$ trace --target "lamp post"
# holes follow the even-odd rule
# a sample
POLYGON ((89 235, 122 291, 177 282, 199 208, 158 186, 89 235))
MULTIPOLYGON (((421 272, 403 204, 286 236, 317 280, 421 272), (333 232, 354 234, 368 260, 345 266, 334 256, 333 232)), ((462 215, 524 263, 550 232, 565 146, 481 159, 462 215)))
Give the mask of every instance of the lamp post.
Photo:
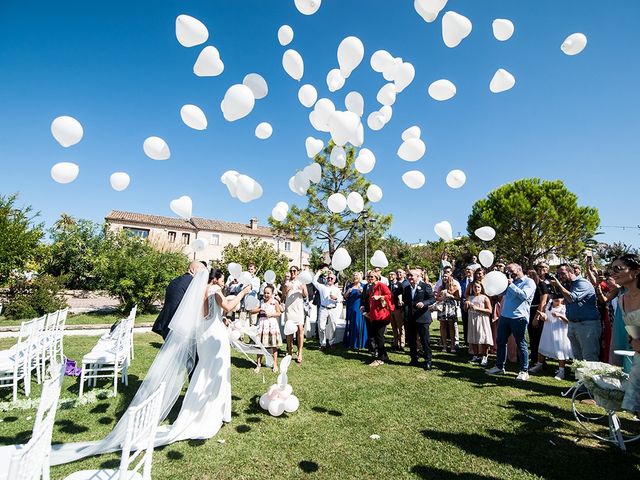
POLYGON ((367 278, 368 260, 368 254, 367 233, 367 225, 368 221, 372 226, 375 221, 373 218, 369 218, 368 211, 364 210, 361 215, 363 225, 364 247, 364 271, 363 271, 365 280, 367 278))

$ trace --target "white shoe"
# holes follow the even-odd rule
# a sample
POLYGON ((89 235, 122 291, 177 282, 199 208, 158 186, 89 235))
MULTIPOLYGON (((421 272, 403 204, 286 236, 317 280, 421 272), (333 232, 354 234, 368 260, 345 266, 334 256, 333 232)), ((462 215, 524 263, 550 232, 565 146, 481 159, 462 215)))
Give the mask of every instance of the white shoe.
POLYGON ((480 364, 482 367, 486 367, 488 362, 488 358, 489 357, 485 356, 481 358, 480 364))
POLYGON ((503 367, 502 369, 495 366, 493 368, 486 370, 486 373, 491 375, 495 375, 500 374, 500 375, 505 374, 505 370, 503 367))
POLYGON ((564 369, 562 370, 558 370, 555 374, 554 379, 559 380, 564 380, 565 378, 565 373, 564 369))
POLYGON ((539 373, 543 370, 544 366, 544 364, 537 362, 533 367, 529 369, 529 373, 530 373, 534 374, 539 373))
POLYGON ((517 377, 516 376, 516 380, 521 381, 525 381, 529 380, 529 373, 525 371, 520 371, 517 377))

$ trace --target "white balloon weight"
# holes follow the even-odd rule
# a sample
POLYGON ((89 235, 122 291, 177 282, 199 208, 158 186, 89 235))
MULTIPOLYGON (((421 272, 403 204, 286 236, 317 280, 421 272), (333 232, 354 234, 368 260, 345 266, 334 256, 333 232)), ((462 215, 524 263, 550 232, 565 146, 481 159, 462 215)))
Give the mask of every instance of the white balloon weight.
POLYGON ((233 262, 232 262, 227 265, 227 270, 229 271, 230 275, 234 277, 235 279, 239 279, 240 276, 242 272, 242 268, 240 264, 233 262))
POLYGON ((420 138, 421 134, 421 129, 417 126, 412 126, 403 131, 401 135, 401 140, 406 141, 412 138, 420 138))
POLYGON ((490 83, 490 91, 493 93, 500 93, 511 89, 515 84, 515 77, 505 69, 498 69, 495 73, 490 83))
POLYGON ((272 399, 269 404, 268 410, 270 415, 277 417, 282 415, 284 412, 284 407, 285 407, 284 403, 281 399, 277 398, 276 399, 272 399))
POLYGON ((389 105, 389 106, 394 104, 396 100, 396 87, 394 83, 387 83, 379 90, 376 97, 377 101, 383 105, 389 105))
POLYGON ((307 156, 310 158, 314 158, 317 154, 321 152, 324 147, 324 144, 322 140, 312 137, 308 137, 305 141, 305 145, 307 156))
POLYGON ((407 172, 402 175, 402 179, 406 186, 412 189, 419 189, 424 185, 425 181, 425 177, 423 173, 417 170, 412 170, 407 172))
POLYGON ((301 86, 298 92, 298 98, 301 104, 306 107, 309 108, 313 106, 317 99, 317 90, 312 84, 306 84, 301 86))
POLYGON ((395 64, 393 56, 386 50, 378 50, 372 54, 370 61, 371 66, 374 71, 381 73, 393 67, 395 64))
POLYGON ((113 189, 117 191, 123 191, 128 187, 130 182, 130 178, 128 174, 124 172, 116 172, 110 175, 110 184, 113 189))
POLYGON ((493 264, 494 260, 494 253, 488 250, 481 250, 478 255, 479 260, 482 266, 486 268, 488 268, 493 264))
POLYGON ((319 183, 321 179, 322 173, 322 168, 320 164, 314 162, 309 165, 302 170, 307 174, 310 181, 314 183, 319 183))
POLYGON ((229 121, 234 121, 242 118, 248 115, 252 110, 255 104, 255 98, 251 89, 245 85, 241 84, 235 84, 228 89, 221 104, 221 108, 225 119, 229 121))
POLYGON ((341 213, 346 209, 347 205, 347 200, 343 194, 339 193, 335 193, 328 197, 327 204, 330 211, 334 213, 341 213))
POLYGON ((182 14, 176 18, 176 25, 175 27, 177 39, 182 46, 187 47, 192 47, 206 42, 209 36, 206 26, 199 20, 191 16, 182 14))
POLYGON ((80 142, 83 136, 83 128, 79 121, 72 117, 68 116, 59 116, 52 121, 51 127, 51 132, 56 141, 62 146, 66 148, 74 145, 80 142))
POLYGON ((268 139, 272 134, 272 126, 267 122, 260 122, 262 123, 258 124, 255 130, 255 134, 257 138, 262 139, 268 139))
POLYGON ((344 77, 339 69, 333 69, 328 72, 326 79, 327 86, 330 92, 334 92, 340 89, 344 86, 345 82, 345 78, 344 77))
POLYGON ((339 45, 337 53, 338 61, 343 78, 348 78, 353 70, 360 64, 364 56, 364 46, 361 40, 354 36, 349 36, 342 40, 339 45))
POLYGON ((426 22, 430 23, 434 21, 437 17, 440 12, 445 6, 448 0, 414 0, 414 7, 417 12, 426 22))
POLYGON ((382 189, 378 186, 374 184, 373 184, 368 187, 366 194, 368 199, 372 202, 375 203, 379 202, 382 198, 383 197, 383 193, 382 189))
POLYGON ((285 400, 284 405, 285 411, 288 413, 292 413, 298 410, 299 406, 299 399, 294 395, 292 394, 288 396, 289 397, 285 400))
POLYGON ((205 238, 198 238, 192 242, 191 247, 193 252, 202 252, 208 247, 209 243, 205 238))
POLYGON ((294 0, 295 5, 299 12, 305 15, 311 15, 317 12, 321 4, 321 0, 294 0))
POLYGON ((443 221, 438 223, 434 226, 434 230, 437 235, 443 240, 447 243, 453 239, 452 227, 448 221, 443 221))
POLYGON ((288 319, 285 323, 284 328, 284 336, 293 335, 297 332, 297 326, 293 321, 289 320, 288 319))
POLYGON ((294 36, 294 32, 292 28, 288 25, 282 25, 279 29, 277 34, 280 45, 285 46, 289 44, 293 40, 294 36))
POLYGON ((359 92, 353 91, 347 94, 345 98, 345 106, 347 110, 352 112, 356 114, 360 117, 362 117, 364 110, 364 98, 359 92))
POLYGON ((482 281, 486 296, 496 296, 502 294, 507 289, 508 285, 508 280, 504 273, 497 271, 492 271, 487 273, 482 281))
POLYGON ((264 410, 268 410, 271 399, 269 398, 268 394, 265 393, 260 397, 259 402, 260 407, 264 410))
POLYGON ((347 205, 350 210, 354 213, 360 213, 364 208, 364 200, 360 193, 356 192, 351 192, 347 197, 347 205))
POLYGON ((267 96, 268 92, 268 86, 266 80, 260 75, 256 73, 250 73, 243 78, 243 84, 248 87, 252 92, 256 100, 262 99, 267 96))
POLYGON ((312 272, 308 270, 304 270, 297 277, 300 282, 304 284, 308 284, 312 282, 313 276, 312 272))
POLYGON ((204 113, 199 107, 195 105, 188 104, 183 106, 180 111, 181 118, 183 122, 187 126, 193 129, 198 130, 204 130, 208 127, 208 122, 206 117, 204 113))
POLYGON ((457 90, 455 85, 450 81, 446 79, 441 79, 432 83, 428 88, 428 94, 435 100, 440 101, 444 101, 448 100, 452 98, 456 95, 457 90))
POLYGON ((361 123, 360 118, 357 114, 349 111, 335 111, 330 114, 328 122, 329 130, 332 138, 337 146, 343 146, 351 139, 355 137, 358 127, 361 123))
POLYGON ((466 176, 463 170, 455 169, 450 171, 447 175, 446 180, 447 185, 451 188, 456 189, 461 188, 465 184, 466 180, 466 176))
POLYGON ((493 33, 495 38, 500 41, 506 41, 510 39, 514 32, 514 24, 510 20, 506 19, 495 19, 492 24, 493 33))
POLYGON ((360 173, 365 174, 371 172, 375 166, 376 160, 375 156, 371 150, 367 148, 363 148, 359 150, 359 151, 357 156, 355 160, 355 167, 360 173))
POLYGON ((485 226, 475 230, 474 234, 479 238, 484 241, 490 241, 494 239, 496 234, 496 233, 495 229, 489 226, 485 226))
POLYGON ((267 270, 266 272, 265 270, 263 277, 265 282, 271 284, 273 284, 275 282, 276 276, 275 272, 272 270, 267 270))
POLYGON ((445 45, 450 48, 453 48, 459 45, 463 39, 467 37, 472 32, 472 24, 469 19, 453 11, 447 11, 442 18, 442 35, 445 45))
POLYGON ((154 160, 166 160, 170 158, 170 150, 168 145, 165 140, 159 137, 155 136, 151 136, 146 139, 143 144, 143 150, 146 155, 150 158, 154 160))
POLYGON ((561 50, 567 55, 571 56, 576 55, 582 52, 585 48, 587 44, 587 37, 582 33, 575 33, 568 36, 563 42, 561 46, 561 50))
POLYGON ((170 208, 174 213, 180 217, 185 220, 189 220, 192 215, 192 199, 188 196, 182 196, 177 199, 175 199, 170 202, 170 208))
POLYGON ((224 70, 224 64, 220 57, 219 51, 213 46, 206 46, 200 53, 194 65, 193 70, 194 74, 200 77, 211 77, 220 75, 224 70))
POLYGON ((334 166, 338 168, 344 168, 346 165, 346 152, 344 148, 337 145, 333 147, 330 156, 330 163, 334 166))
POLYGON ((370 260, 370 264, 374 267, 383 268, 381 269, 386 268, 389 264, 389 263, 386 256, 383 251, 379 250, 376 250, 370 260))
POLYGON ((402 159, 409 162, 413 162, 421 159, 426 151, 426 146, 424 142, 419 138, 410 138, 403 142, 397 151, 397 155, 402 159))
POLYGON ((339 247, 334 253, 332 259, 332 269, 339 271, 343 271, 351 265, 352 260, 347 250, 343 247, 339 247))
POLYGON ((304 62, 300 54, 296 51, 292 49, 289 49, 284 52, 282 59, 282 64, 284 69, 287 74, 295 80, 299 81, 302 77, 304 73, 304 62))
POLYGON ((77 177, 79 173, 79 168, 76 164, 68 162, 61 162, 54 165, 51 169, 50 173, 53 180, 58 183, 65 184, 73 182, 77 177))

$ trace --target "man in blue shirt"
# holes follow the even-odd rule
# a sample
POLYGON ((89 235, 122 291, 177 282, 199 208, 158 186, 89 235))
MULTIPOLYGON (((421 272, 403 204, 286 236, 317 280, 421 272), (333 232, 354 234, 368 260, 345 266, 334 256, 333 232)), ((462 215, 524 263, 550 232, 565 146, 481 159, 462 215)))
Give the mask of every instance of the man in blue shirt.
POLYGON ((504 271, 508 278, 508 286, 504 295, 501 315, 498 321, 496 346, 497 356, 495 366, 486 372, 490 374, 505 374, 504 368, 507 350, 507 340, 512 333, 515 338, 519 353, 520 370, 516 379, 524 381, 529 379, 528 368, 528 346, 525 336, 529 319, 531 303, 536 289, 535 282, 524 274, 521 266, 511 262, 504 271))

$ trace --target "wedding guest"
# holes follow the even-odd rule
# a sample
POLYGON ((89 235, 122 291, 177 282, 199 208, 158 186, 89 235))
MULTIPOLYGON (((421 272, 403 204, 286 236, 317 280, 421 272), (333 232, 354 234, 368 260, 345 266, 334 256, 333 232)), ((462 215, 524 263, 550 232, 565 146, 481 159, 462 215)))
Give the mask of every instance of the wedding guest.
POLYGON ((380 276, 380 281, 387 286, 388 286, 389 282, 388 278, 383 275, 380 267, 376 267, 372 270, 379 276, 380 276))
POLYGON ((353 274, 351 283, 346 285, 344 296, 346 303, 346 318, 347 324, 346 328, 345 343, 347 348, 360 349, 367 347, 368 334, 365 321, 360 310, 362 293, 364 286, 362 279, 362 275, 359 271, 353 274))
POLYGON ((438 301, 437 312, 437 318, 440 323, 440 331, 442 351, 447 352, 447 339, 450 343, 450 350, 453 354, 457 352, 457 346, 455 338, 455 325, 457 322, 457 310, 460 299, 460 287, 458 283, 451 274, 444 274, 442 281, 442 285, 436 297, 438 301))
POLYGON ((404 319, 404 306, 402 302, 403 286, 402 281, 398 280, 397 272, 389 272, 389 288, 391 292, 393 301, 396 309, 391 314, 391 322, 393 334, 393 339, 392 350, 396 350, 403 351, 405 344, 404 319))
POLYGON ((474 281, 471 285, 471 294, 465 302, 469 317, 469 342, 473 349, 476 353, 471 360, 471 363, 480 363, 481 366, 486 366, 488 361, 488 351, 493 342, 490 316, 492 312, 492 307, 489 297, 484 294, 482 284, 474 281))
MULTIPOLYGON (((446 259, 446 253, 445 251, 444 259, 442 263, 443 267, 441 276, 433 288, 437 299, 442 289, 443 284, 443 280, 445 276, 451 277, 453 283, 461 294, 462 292, 459 282, 453 277, 453 268, 450 263, 446 259)), ((457 349, 459 345, 459 334, 457 318, 457 304, 456 307, 456 320, 452 323, 454 331, 454 348, 457 349)), ((426 269, 424 272, 426 277, 426 269)))
POLYGON ((604 272, 601 270, 596 270, 592 262, 587 261, 587 278, 594 286, 596 294, 597 306, 599 312, 602 330, 600 350, 600 360, 604 362, 608 362, 611 355, 610 347, 612 338, 611 318, 609 314, 607 295, 609 288, 604 272))
MULTIPOLYGON (((253 296, 259 298, 260 283, 260 279, 256 275, 256 268, 255 264, 251 263, 247 266, 247 271, 250 273, 251 277, 250 283, 251 289, 247 296, 253 296)), ((256 325, 258 320, 257 314, 250 314, 250 321, 251 325, 256 325)), ((243 306, 246 301, 246 297, 243 303, 243 306)))
POLYGON ((370 329, 369 336, 372 340, 374 351, 374 360, 368 365, 375 367, 382 365, 389 359, 386 350, 384 342, 384 337, 387 325, 391 322, 391 313, 395 307, 391 296, 391 292, 387 286, 381 281, 380 274, 375 271, 369 272, 373 277, 374 282, 369 293, 369 309, 370 329))
MULTIPOLYGON (((260 305, 249 312, 258 315, 258 339, 266 349, 270 349, 273 359, 273 373, 278 371, 277 359, 278 355, 278 348, 282 343, 280 333, 280 328, 278 320, 281 314, 281 309, 280 304, 273 296, 273 286, 267 286, 264 290, 264 297, 260 305)), ((257 355, 257 365, 254 371, 259 372, 261 368, 262 355, 257 355)))
POLYGON ((532 269, 527 271, 527 276, 532 279, 536 286, 536 289, 532 301, 529 314, 529 322, 527 327, 528 331, 529 339, 530 357, 533 361, 537 361, 538 357, 538 348, 543 328, 543 321, 541 321, 539 311, 545 312, 547 297, 543 299, 541 293, 542 285, 545 285, 538 275, 536 271, 532 269), (544 300, 545 304, 541 305, 544 300))
POLYGON ((421 280, 419 271, 416 269, 411 269, 407 276, 409 284, 404 288, 402 299, 405 306, 405 322, 407 343, 409 344, 411 360, 409 365, 414 366, 419 366, 417 342, 418 334, 421 340, 422 350, 424 357, 424 368, 428 370, 432 369, 432 353, 430 345, 430 337, 429 330, 432 320, 431 312, 430 308, 435 304, 435 297, 431 286, 421 280))
POLYGON ((479 268, 481 268, 481 266, 478 262, 478 259, 476 255, 473 255, 470 264, 465 268, 468 268, 474 271, 479 268))
MULTIPOLYGON (((305 318, 304 301, 308 296, 307 287, 297 279, 299 272, 299 268, 295 266, 291 266, 289 271, 290 279, 284 286, 283 295, 285 299, 285 321, 290 322, 296 326, 297 348, 297 352, 296 363, 302 363, 302 355, 304 339, 304 330, 305 318)), ((293 340, 293 334, 286 336, 287 346, 287 353, 292 356, 293 340)))
POLYGON ((313 279, 313 284, 318 291, 320 298, 320 309, 318 319, 318 326, 320 349, 333 348, 335 343, 335 335, 337 320, 341 312, 343 299, 339 288, 335 286, 336 278, 335 274, 326 267, 321 271, 317 272, 313 279), (325 274, 327 283, 326 286, 319 282, 319 278, 321 274, 325 274))
POLYGON ((559 361, 559 369, 555 372, 555 380, 563 380, 565 377, 565 370, 566 362, 573 357, 571 346, 568 337, 568 320, 566 316, 566 309, 562 297, 555 296, 550 303, 546 306, 545 311, 540 317, 543 329, 539 344, 537 362, 529 371, 532 373, 538 373, 542 371, 544 364, 546 358, 552 358, 559 361))
MULTIPOLYGON (((463 336, 465 344, 469 344, 468 337, 468 317, 468 311, 466 307, 466 301, 469 297, 468 287, 472 284, 474 280, 473 278, 474 270, 467 265, 464 272, 464 276, 459 283, 461 288, 461 314, 463 329, 463 336)), ((470 346, 470 353, 475 353, 470 346)))

